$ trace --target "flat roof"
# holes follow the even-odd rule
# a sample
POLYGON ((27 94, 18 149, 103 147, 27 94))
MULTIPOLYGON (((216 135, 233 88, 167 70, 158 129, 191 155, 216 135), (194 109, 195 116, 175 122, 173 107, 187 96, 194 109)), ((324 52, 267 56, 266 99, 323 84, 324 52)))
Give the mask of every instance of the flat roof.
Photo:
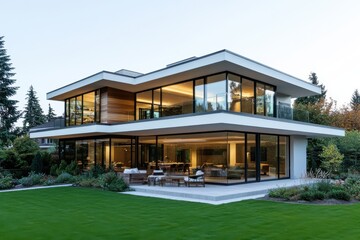
POLYGON ((211 74, 228 71, 266 83, 276 86, 278 92, 295 98, 299 97, 317 95, 321 93, 321 88, 308 82, 245 57, 227 50, 223 50, 200 57, 193 57, 170 64, 166 67, 161 69, 144 74, 139 73, 135 74, 127 74, 127 72, 135 72, 127 70, 115 72, 103 71, 47 93, 47 99, 52 100, 62 100, 85 92, 90 91, 104 87, 111 87, 131 92, 135 92, 170 84, 211 74))

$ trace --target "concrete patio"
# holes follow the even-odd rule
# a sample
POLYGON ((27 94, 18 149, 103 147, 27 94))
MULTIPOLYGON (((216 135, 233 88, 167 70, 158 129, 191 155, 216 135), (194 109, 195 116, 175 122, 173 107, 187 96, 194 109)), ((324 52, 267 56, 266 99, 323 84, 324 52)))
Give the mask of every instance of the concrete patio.
POLYGON ((161 198, 174 200, 196 202, 217 205, 240 201, 250 199, 254 199, 264 197, 270 189, 281 187, 288 187, 302 185, 311 183, 315 180, 307 179, 284 179, 286 180, 269 181, 227 186, 210 184, 206 184, 206 187, 162 186, 132 185, 131 187, 134 191, 125 192, 122 194, 127 194, 139 196, 161 198))

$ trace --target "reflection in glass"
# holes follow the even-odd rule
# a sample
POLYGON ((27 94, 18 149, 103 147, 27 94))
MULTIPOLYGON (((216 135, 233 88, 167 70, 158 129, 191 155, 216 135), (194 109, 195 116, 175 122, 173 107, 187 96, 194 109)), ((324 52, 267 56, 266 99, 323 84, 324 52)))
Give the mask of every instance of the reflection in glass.
POLYGON ((228 92, 227 90, 228 97, 227 95, 228 103, 228 107, 230 111, 240 112, 241 110, 241 82, 240 84, 241 79, 240 76, 239 76, 232 74, 228 74, 228 92))
POLYGON ((226 74, 224 73, 225 74, 220 74, 208 77, 207 78, 207 83, 205 87, 206 91, 207 107, 207 111, 227 110, 226 109, 226 74))
POLYGON ((205 101, 204 80, 205 79, 199 79, 195 80, 195 112, 202 112, 206 111, 205 101))
POLYGON ((241 110, 242 112, 254 114, 254 82, 243 78, 242 81, 242 107, 241 105, 242 109, 241 110))
POLYGON ((153 91, 153 118, 159 118, 160 116, 161 100, 161 89, 159 88, 154 90, 153 91))
POLYGON ((82 123, 82 95, 77 97, 76 98, 75 111, 75 115, 76 125, 81 125, 82 123))
POLYGON ((265 95, 265 102, 266 116, 274 117, 274 105, 275 99, 274 101, 275 94, 274 87, 268 86, 266 86, 265 95))
POLYGON ((264 115, 265 102, 265 88, 264 84, 256 83, 256 114, 260 115, 264 115))

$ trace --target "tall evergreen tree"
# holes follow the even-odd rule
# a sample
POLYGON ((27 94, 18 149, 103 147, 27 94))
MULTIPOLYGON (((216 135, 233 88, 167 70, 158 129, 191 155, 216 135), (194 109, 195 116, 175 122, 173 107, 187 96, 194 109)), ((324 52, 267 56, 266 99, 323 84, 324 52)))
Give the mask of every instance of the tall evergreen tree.
POLYGON ((46 116, 46 119, 48 122, 52 120, 56 117, 56 115, 53 108, 52 108, 50 104, 47 106, 49 106, 48 108, 48 112, 46 116))
POLYGON ((14 68, 10 66, 12 65, 10 62, 10 56, 6 54, 6 50, 4 47, 4 43, 3 36, 0 36, 0 147, 9 146, 16 136, 16 129, 14 125, 19 118, 20 117, 20 113, 17 109, 16 105, 18 101, 9 98, 16 94, 18 87, 11 86, 17 81, 11 77, 13 77, 16 74, 12 72, 14 68))
POLYGON ((358 89, 356 89, 353 94, 351 98, 351 100, 350 105, 353 110, 360 110, 360 95, 358 91, 358 89))
POLYGON ((312 72, 311 72, 308 79, 309 79, 312 84, 316 85, 321 87, 321 94, 313 96, 309 96, 297 98, 295 101, 295 104, 305 104, 303 105, 314 104, 321 102, 319 101, 325 100, 326 96, 327 90, 325 90, 325 86, 322 84, 319 85, 318 77, 317 77, 316 73, 312 72))
POLYGON ((46 116, 44 116, 43 111, 39 103, 39 101, 36 95, 36 90, 35 92, 32 85, 31 85, 26 97, 27 103, 24 112, 23 129, 24 133, 28 133, 29 129, 38 125, 40 125, 46 122, 46 116))

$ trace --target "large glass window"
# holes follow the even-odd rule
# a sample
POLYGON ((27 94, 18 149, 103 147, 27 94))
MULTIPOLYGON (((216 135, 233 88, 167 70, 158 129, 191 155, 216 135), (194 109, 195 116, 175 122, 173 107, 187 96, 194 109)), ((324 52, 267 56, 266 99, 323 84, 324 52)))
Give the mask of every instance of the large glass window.
POLYGON ((264 84, 256 83, 256 114, 260 115, 264 115, 265 109, 265 86, 264 84))
POLYGON ((260 172, 261 180, 274 179, 278 178, 278 136, 272 135, 265 135, 261 134, 260 137, 260 172))
POLYGON ((245 162, 246 158, 245 143, 245 134, 243 133, 236 133, 230 132, 232 133, 228 133, 228 139, 229 159, 229 163, 227 169, 227 175, 228 183, 232 183, 245 182, 245 167, 246 163, 245 162))
POLYGON ((289 171, 289 163, 290 159, 289 154, 289 137, 285 136, 279 136, 279 167, 280 171, 279 172, 280 178, 287 178, 290 176, 289 171))
POLYGON ((112 139, 111 142, 111 162, 114 167, 115 170, 120 171, 125 168, 131 168, 132 166, 131 145, 131 139, 112 139))
POLYGON ((252 181, 256 181, 257 170, 257 166, 256 162, 258 161, 257 151, 256 136, 255 134, 246 134, 246 162, 247 172, 246 170, 247 180, 248 182, 252 181))
POLYGON ((65 100, 65 126, 71 126, 99 122, 100 108, 100 100, 99 95, 100 91, 99 90, 91 92, 85 94, 70 98, 65 100))
POLYGON ((160 88, 158 89, 153 90, 153 118, 158 118, 160 117, 161 107, 161 90, 160 88))
POLYGON ((136 119, 138 120, 145 119, 149 119, 153 117, 152 114, 152 90, 147 91, 138 93, 137 92, 136 99, 136 119))
POLYGON ((265 102, 266 116, 274 117, 274 113, 275 93, 274 87, 268 86, 266 86, 265 95, 265 102))
POLYGON ((195 112, 202 112, 206 111, 205 100, 205 86, 204 79, 199 79, 195 80, 195 112))
POLYGON ((241 110, 242 112, 254 114, 254 96, 255 98, 254 89, 254 82, 250 80, 243 78, 242 81, 242 95, 241 104, 242 102, 241 110))
POLYGON ((233 74, 228 74, 228 86, 227 95, 228 103, 228 107, 230 111, 240 112, 241 110, 241 77, 233 74))
POLYGON ((193 81, 189 81, 183 83, 171 85, 166 87, 162 87, 162 116, 168 116, 184 114, 193 112, 193 81))
POLYGON ((207 111, 226 110, 226 98, 227 100, 226 93, 226 74, 224 73, 225 74, 220 74, 208 77, 207 78, 206 86, 205 87, 206 91, 207 107, 207 111))
POLYGON ((95 92, 89 92, 91 93, 84 94, 83 97, 83 123, 94 123, 95 121, 95 92))

